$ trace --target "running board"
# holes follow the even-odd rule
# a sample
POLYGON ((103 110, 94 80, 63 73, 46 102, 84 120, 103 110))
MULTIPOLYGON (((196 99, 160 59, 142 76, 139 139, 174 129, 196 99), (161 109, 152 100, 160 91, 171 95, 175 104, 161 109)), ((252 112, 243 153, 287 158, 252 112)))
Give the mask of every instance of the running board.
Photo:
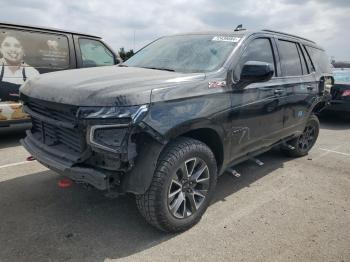
POLYGON ((263 162, 256 158, 252 157, 251 160, 255 162, 259 167, 260 165, 260 167, 264 165, 264 162, 263 162))
POLYGON ((227 168, 226 172, 230 173, 232 175, 237 178, 238 178, 242 175, 240 174, 236 171, 236 170, 231 167, 227 168))

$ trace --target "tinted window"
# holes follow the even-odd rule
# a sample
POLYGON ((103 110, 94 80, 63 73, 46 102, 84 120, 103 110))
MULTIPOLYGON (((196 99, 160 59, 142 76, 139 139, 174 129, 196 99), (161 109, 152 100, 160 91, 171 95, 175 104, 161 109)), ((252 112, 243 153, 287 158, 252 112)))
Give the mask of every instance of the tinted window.
POLYGON ((296 43, 282 40, 278 40, 278 45, 282 70, 284 76, 295 76, 302 75, 302 68, 298 51, 296 43))
POLYGON ((324 73, 331 72, 330 65, 330 61, 324 51, 313 47, 306 46, 306 48, 311 57, 312 60, 314 64, 318 70, 324 73))
POLYGON ((297 44, 299 55, 301 60, 302 70, 303 75, 305 75, 309 73, 308 69, 306 65, 306 63, 304 55, 299 45, 300 44, 297 44))
POLYGON ((222 66, 234 48, 240 40, 240 36, 236 34, 230 35, 185 35, 164 37, 159 39, 142 49, 125 62, 126 65, 136 67, 155 68, 187 73, 194 72, 206 72, 215 70, 222 66))
POLYGON ((65 36, 53 34, 32 32, 16 30, 1 29, 0 34, 0 59, 5 64, 20 64, 26 67, 34 67, 41 72, 41 69, 45 68, 54 69, 65 69, 69 67, 69 57, 68 40, 65 36))
POLYGON ((114 57, 110 50, 108 50, 104 44, 96 40, 80 38, 79 41, 80 48, 81 52, 81 56, 83 67, 102 66, 114 65, 115 64, 114 59, 114 57))
POLYGON ((241 59, 239 64, 241 69, 247 61, 257 61, 270 63, 273 67, 274 71, 275 69, 275 65, 273 53, 271 43, 269 39, 265 38, 257 38, 259 39, 255 39, 251 42, 249 44, 241 59))
POLYGON ((304 52, 307 64, 310 71, 310 72, 314 72, 315 70, 315 69, 311 61, 310 57, 305 48, 305 45, 303 49, 304 52))

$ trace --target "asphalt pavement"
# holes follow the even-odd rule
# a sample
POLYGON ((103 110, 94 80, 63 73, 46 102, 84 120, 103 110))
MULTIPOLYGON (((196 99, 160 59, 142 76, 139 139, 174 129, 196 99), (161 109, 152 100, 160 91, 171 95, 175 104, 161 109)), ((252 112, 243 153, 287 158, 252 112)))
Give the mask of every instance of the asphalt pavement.
POLYGON ((296 159, 285 157, 277 150, 272 150, 258 158, 265 163, 261 168, 251 160, 238 166, 239 178, 226 174, 219 179, 215 197, 200 223, 191 229, 181 234, 166 234, 158 231, 147 224, 138 213, 133 197, 128 195, 115 199, 107 198, 97 190, 88 190, 78 184, 64 190, 57 186, 60 176, 44 167, 35 161, 29 162, 25 160, 29 155, 21 146, 18 141, 25 133, 20 130, 12 130, 0 133, 0 262, 15 261, 112 261, 116 260, 127 261, 342 261, 350 261, 350 121, 330 116, 321 119, 321 129, 318 141, 308 156, 296 159))

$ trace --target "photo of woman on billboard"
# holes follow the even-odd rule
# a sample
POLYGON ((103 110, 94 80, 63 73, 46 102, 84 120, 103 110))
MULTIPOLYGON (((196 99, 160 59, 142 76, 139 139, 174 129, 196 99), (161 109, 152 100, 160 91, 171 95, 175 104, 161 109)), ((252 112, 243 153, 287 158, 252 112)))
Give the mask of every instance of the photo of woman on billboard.
POLYGON ((24 58, 25 58, 25 54, 23 46, 17 37, 8 34, 4 37, 2 41, 0 39, 0 93, 1 101, 18 101, 19 95, 19 89, 20 85, 24 83, 27 78, 32 77, 39 75, 39 72, 33 67, 25 63, 24 58))

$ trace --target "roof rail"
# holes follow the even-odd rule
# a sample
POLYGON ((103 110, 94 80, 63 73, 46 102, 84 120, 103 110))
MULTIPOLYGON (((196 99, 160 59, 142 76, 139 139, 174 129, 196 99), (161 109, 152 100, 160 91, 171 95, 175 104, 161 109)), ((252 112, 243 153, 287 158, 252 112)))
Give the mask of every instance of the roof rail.
POLYGON ((291 34, 286 33, 278 31, 266 29, 261 30, 264 31, 274 33, 276 33, 288 36, 290 36, 301 39, 311 42, 315 44, 316 44, 315 42, 306 38, 305 38, 291 34))

